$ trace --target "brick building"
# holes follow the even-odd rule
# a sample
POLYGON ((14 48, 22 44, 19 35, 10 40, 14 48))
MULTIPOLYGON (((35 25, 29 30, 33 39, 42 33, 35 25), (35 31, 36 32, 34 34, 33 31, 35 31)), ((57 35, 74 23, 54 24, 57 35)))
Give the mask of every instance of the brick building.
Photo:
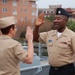
POLYGON ((45 17, 49 17, 53 14, 55 14, 56 8, 61 7, 63 6, 59 5, 49 5, 49 8, 39 8, 39 14, 42 13, 44 13, 45 17))
POLYGON ((72 14, 72 18, 75 19, 75 8, 66 8, 67 11, 71 14, 72 14))
MULTIPOLYGON (((0 0, 0 19, 2 17, 11 16, 15 16, 17 20, 16 19, 17 23, 17 24, 19 28, 19 30, 24 30, 22 29, 28 25, 32 27, 33 27, 36 17, 36 0, 0 0)), ((19 32, 19 34, 20 34, 20 33, 19 32)))
MULTIPOLYGON (((39 11, 38 13, 41 14, 39 13, 44 13, 45 17, 49 17, 53 15, 51 14, 55 14, 56 10, 56 8, 60 8, 58 7, 62 8, 62 5, 49 5, 49 8, 39 8, 38 12, 39 11)), ((75 17, 75 8, 63 8, 66 9, 73 17, 74 19, 75 17)))

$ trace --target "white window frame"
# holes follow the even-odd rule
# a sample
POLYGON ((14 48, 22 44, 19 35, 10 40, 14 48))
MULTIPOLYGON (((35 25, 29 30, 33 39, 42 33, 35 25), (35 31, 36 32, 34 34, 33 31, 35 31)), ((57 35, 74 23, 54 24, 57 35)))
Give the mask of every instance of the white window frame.
POLYGON ((35 15, 35 11, 33 9, 32 11, 32 15, 35 15))
POLYGON ((32 7, 35 7, 35 3, 33 1, 32 3, 32 7))
POLYGON ((17 6, 17 4, 16 0, 13 0, 13 6, 17 6))
POLYGON ((17 13, 16 9, 13 9, 13 15, 17 15, 17 13))

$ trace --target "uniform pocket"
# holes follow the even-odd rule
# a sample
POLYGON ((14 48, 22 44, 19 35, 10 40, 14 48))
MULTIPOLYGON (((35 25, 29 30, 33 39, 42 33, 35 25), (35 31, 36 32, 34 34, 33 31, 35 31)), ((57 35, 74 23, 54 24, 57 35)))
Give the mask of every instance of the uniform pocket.
POLYGON ((69 46, 66 44, 58 44, 58 47, 62 48, 66 48, 65 49, 69 46))

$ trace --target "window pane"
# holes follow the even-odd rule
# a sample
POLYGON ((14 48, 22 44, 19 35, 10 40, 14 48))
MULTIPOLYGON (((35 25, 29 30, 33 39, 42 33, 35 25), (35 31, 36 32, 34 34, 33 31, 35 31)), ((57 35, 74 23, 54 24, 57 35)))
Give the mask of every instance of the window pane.
POLYGON ((7 2, 7 0, 3 0, 3 3, 6 4, 7 2))
POLYGON ((2 10, 3 12, 7 12, 7 8, 3 8, 2 10))

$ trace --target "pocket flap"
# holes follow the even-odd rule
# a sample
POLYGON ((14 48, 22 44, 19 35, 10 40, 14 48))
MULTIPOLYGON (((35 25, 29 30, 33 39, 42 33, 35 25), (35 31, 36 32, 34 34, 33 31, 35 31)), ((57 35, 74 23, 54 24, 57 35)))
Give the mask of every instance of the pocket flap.
POLYGON ((65 48, 67 48, 67 44, 58 44, 58 47, 65 48))

